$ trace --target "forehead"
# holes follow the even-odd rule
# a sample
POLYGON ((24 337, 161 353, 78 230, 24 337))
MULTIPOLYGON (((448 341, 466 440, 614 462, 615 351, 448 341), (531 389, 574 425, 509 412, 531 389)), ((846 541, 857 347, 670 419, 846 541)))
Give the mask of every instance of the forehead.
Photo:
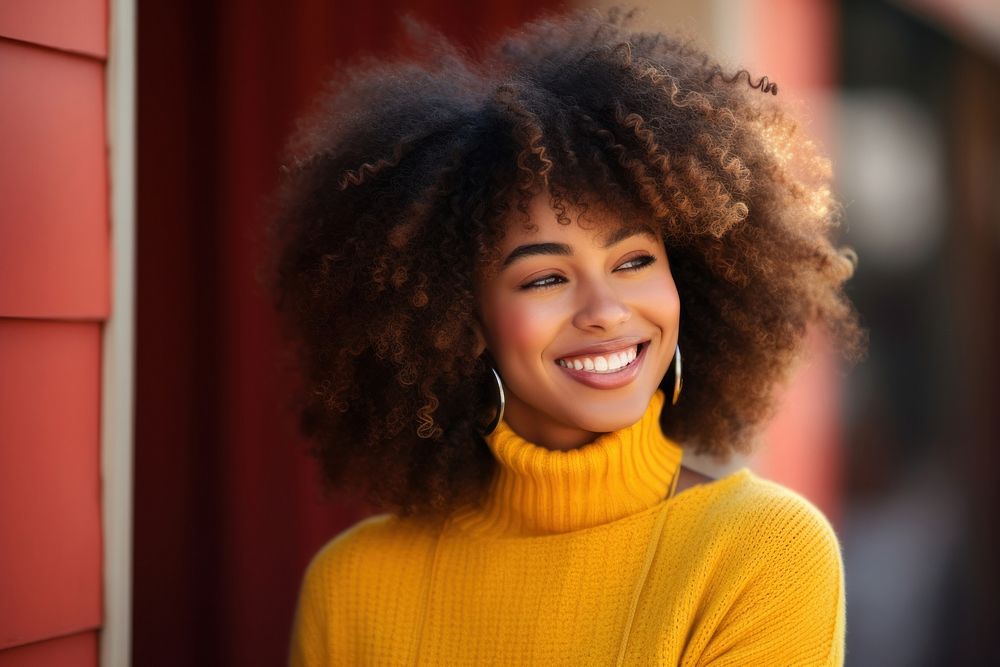
POLYGON ((589 205, 584 208, 566 208, 562 221, 552 207, 550 194, 543 192, 529 201, 527 206, 528 220, 519 210, 507 218, 498 229, 499 236, 492 248, 481 256, 476 273, 478 283, 494 279, 504 268, 504 260, 527 245, 538 244, 559 244, 573 248, 593 247, 602 248, 637 233, 646 233, 655 238, 658 234, 647 221, 613 212, 606 207, 598 205, 589 205))
POLYGON ((500 247, 503 255, 519 244, 530 241, 555 240, 570 244, 588 242, 602 247, 615 240, 627 230, 643 229, 642 225, 630 224, 620 215, 598 206, 589 205, 584 209, 566 208, 562 219, 552 207, 550 195, 544 191, 529 201, 527 210, 531 222, 518 215, 511 216, 504 222, 500 247))

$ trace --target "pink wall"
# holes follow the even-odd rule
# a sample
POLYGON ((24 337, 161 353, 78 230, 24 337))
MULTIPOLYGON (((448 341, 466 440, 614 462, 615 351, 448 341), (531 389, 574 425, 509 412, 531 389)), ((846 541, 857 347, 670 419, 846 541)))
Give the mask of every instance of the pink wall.
MULTIPOLYGON (((764 443, 755 457, 755 463, 764 475, 800 492, 816 504, 836 526, 840 525, 843 455, 840 434, 840 382, 838 362, 826 337, 818 330, 813 330, 808 341, 808 358, 784 389, 781 408, 766 433, 764 443)), ((839 23, 838 8, 833 0, 753 0, 743 12, 749 19, 745 35, 749 67, 755 80, 764 74, 779 85, 779 97, 802 102, 804 131, 828 151, 833 147, 831 132, 831 100, 838 74, 836 70, 839 23)))

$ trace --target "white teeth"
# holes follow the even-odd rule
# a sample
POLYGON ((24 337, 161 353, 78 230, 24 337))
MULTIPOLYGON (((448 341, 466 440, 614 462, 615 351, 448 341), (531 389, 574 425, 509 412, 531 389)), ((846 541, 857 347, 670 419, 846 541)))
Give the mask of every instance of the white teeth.
POLYGON ((625 350, 601 356, 575 358, 571 360, 563 359, 557 361, 562 366, 578 370, 584 370, 599 373, 605 373, 616 372, 636 359, 638 352, 637 346, 633 346, 625 350))

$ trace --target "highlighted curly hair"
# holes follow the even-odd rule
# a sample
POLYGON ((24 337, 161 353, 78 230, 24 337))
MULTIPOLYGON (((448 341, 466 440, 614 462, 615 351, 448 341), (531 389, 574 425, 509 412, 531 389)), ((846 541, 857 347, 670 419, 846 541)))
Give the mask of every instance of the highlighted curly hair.
MULTIPOLYGON (((561 224, 589 208, 617 212, 611 224, 650 227, 662 235, 682 304, 679 340, 684 353, 685 394, 661 416, 664 433, 694 450, 724 458, 730 450, 748 450, 753 432, 773 410, 773 389, 792 365, 810 321, 824 322, 848 358, 857 358, 865 343, 854 311, 841 289, 854 270, 854 256, 830 242, 839 212, 830 194, 830 167, 772 98, 776 85, 742 71, 728 74, 692 43, 662 34, 632 31, 630 14, 581 11, 540 19, 511 34, 476 58, 420 24, 409 26, 422 57, 356 63, 339 74, 291 143, 270 237, 273 254, 269 279, 301 374, 300 425, 320 463, 327 489, 344 486, 363 493, 375 506, 402 514, 441 514, 482 498, 496 463, 479 431, 495 409, 495 388, 487 360, 476 356, 474 276, 497 265, 500 241, 511 218, 527 219, 528 201, 545 190, 561 224)), ((670 396, 672 377, 661 384, 670 396)))

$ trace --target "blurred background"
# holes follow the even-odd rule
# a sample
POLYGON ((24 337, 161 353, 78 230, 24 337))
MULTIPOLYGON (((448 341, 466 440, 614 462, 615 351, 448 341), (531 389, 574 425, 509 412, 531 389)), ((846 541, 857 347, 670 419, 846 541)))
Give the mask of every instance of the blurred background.
MULTIPOLYGON (((288 406, 292 382, 279 369, 277 324, 256 279, 267 198, 276 185, 282 144, 329 74, 353 55, 391 53, 401 38, 398 15, 410 12, 470 47, 551 9, 603 5, 518 0, 357 2, 261 0, 257 2, 0 0, 0 567, 0 665, 259 665, 283 663, 302 569, 321 545, 368 511, 349 499, 323 500, 288 406)), ((726 65, 769 78, 833 162, 844 221, 839 240, 859 252, 860 268, 848 288, 870 333, 870 358, 851 370, 843 368, 818 331, 754 457, 723 462, 690 458, 691 466, 717 476, 745 465, 802 493, 827 513, 842 543, 847 579, 847 665, 1000 665, 997 507, 1000 428, 1000 74, 1000 6, 988 0, 664 0, 639 4, 648 28, 682 31, 698 39, 726 65)))

